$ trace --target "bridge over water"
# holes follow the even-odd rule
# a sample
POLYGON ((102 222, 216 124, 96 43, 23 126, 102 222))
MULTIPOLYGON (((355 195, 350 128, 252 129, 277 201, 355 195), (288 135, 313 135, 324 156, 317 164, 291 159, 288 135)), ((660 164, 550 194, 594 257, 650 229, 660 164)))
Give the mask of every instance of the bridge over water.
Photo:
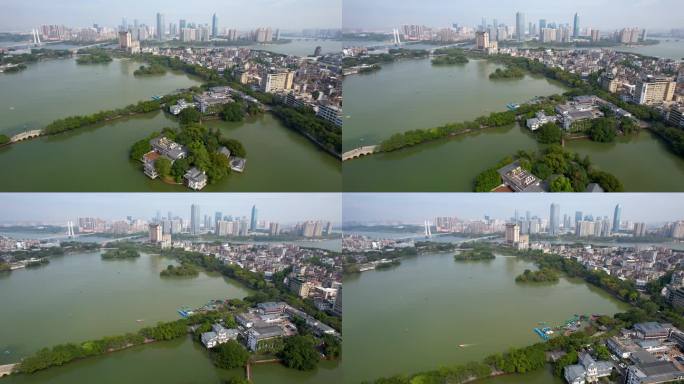
POLYGON ((13 143, 20 141, 34 138, 39 136, 42 134, 42 130, 38 129, 39 130, 31 130, 20 133, 15 135, 11 137, 10 141, 13 143))
POLYGON ((371 146, 363 146, 343 153, 342 158, 343 161, 349 160, 363 156, 369 155, 373 154, 376 150, 378 146, 376 144, 371 146))
POLYGON ((0 378, 4 376, 9 375, 13 372, 13 370, 17 364, 9 364, 5 365, 0 365, 0 378))

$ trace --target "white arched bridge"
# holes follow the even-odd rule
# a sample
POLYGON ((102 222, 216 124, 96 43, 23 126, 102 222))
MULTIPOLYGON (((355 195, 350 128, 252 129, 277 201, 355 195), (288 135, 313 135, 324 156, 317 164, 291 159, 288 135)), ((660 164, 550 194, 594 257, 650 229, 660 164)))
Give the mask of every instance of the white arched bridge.
POLYGON ((343 153, 342 158, 343 161, 349 160, 363 156, 369 155, 373 154, 376 150, 378 146, 376 144, 371 146, 365 146, 354 149, 343 153))

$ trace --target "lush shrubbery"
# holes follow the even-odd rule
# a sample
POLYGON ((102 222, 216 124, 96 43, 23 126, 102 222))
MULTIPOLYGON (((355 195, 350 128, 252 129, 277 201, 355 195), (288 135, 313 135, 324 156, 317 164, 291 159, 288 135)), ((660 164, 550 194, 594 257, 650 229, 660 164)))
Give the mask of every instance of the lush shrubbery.
POLYGON ((123 246, 118 248, 108 250, 100 256, 103 260, 125 259, 131 259, 140 257, 139 253, 136 249, 132 247, 123 246))
POLYGON ((168 265, 166 269, 160 272, 160 276, 165 277, 177 276, 188 277, 195 277, 199 275, 199 271, 191 265, 187 264, 183 264, 179 266, 168 265))
POLYGON ((521 79, 525 77, 525 73, 522 69, 512 66, 505 69, 497 68, 494 72, 489 75, 489 78, 493 80, 512 79, 521 79))
POLYGON ((249 358, 250 354, 245 348, 236 341, 230 340, 211 349, 211 359, 216 367, 226 369, 231 369, 244 366, 249 358))
POLYGON ((286 366, 299 370, 314 370, 320 359, 319 353, 316 349, 316 343, 314 338, 310 336, 295 335, 285 339, 283 349, 281 353, 281 357, 286 366))
POLYGON ((70 343, 58 345, 51 348, 44 348, 32 355, 23 359, 19 365, 18 372, 25 373, 31 373, 54 366, 60 366, 77 359, 99 355, 136 345, 143 344, 146 339, 157 341, 174 339, 186 335, 187 323, 184 319, 172 322, 159 324, 153 327, 142 328, 138 333, 129 333, 121 336, 105 337, 101 339, 87 341, 80 344, 70 343))
POLYGON ((559 279, 558 273, 554 270, 549 268, 543 268, 536 271, 532 271, 527 269, 521 274, 516 277, 516 282, 557 282, 559 279))
POLYGON ((78 116, 73 116, 56 120, 47 125, 43 130, 43 134, 50 135, 64 132, 95 124, 125 116, 140 113, 145 113, 159 110, 164 99, 160 100, 144 101, 129 105, 121 109, 102 111, 90 115, 78 116))
POLYGON ((495 259, 495 255, 491 250, 487 249, 474 249, 470 250, 465 250, 453 256, 455 261, 472 261, 491 260, 495 259))
POLYGON ((233 103, 229 103, 224 105, 222 110, 220 114, 222 119, 226 121, 237 122, 244 120, 244 112, 241 103, 235 102, 233 103))
POLYGON ((651 128, 652 131, 664 140, 665 140, 672 151, 680 156, 684 156, 684 129, 667 126, 661 123, 655 123, 651 128))
POLYGON ((502 181, 494 175, 497 169, 517 159, 520 163, 521 167, 529 171, 542 180, 549 180, 550 190, 556 192, 584 192, 590 182, 597 183, 607 192, 622 192, 624 188, 619 180, 611 174, 594 169, 589 157, 582 158, 577 154, 566 151, 560 146, 553 145, 538 153, 527 151, 519 151, 514 158, 507 158, 494 167, 483 171, 475 180, 475 191, 489 191, 502 181), (568 181, 571 187, 568 186, 568 181))
POLYGON ((544 124, 535 132, 535 136, 537 140, 541 143, 548 144, 560 144, 563 134, 561 129, 556 123, 550 122, 545 124, 544 124))
POLYGON ((8 143, 12 140, 7 135, 1 134, 0 135, 0 145, 3 145, 8 143))
POLYGON ((98 48, 86 50, 78 50, 79 56, 76 61, 79 64, 97 64, 108 63, 113 60, 111 56, 104 49, 98 48))
POLYGON ((42 59, 71 57, 72 53, 68 50, 44 49, 36 49, 32 48, 30 53, 14 55, 6 55, 0 54, 0 64, 6 65, 7 64, 12 64, 20 66, 19 70, 26 69, 25 63, 33 63, 42 59))
POLYGON ((591 126, 588 131, 589 136, 593 141, 602 142, 613 142, 617 135, 617 121, 613 118, 599 118, 595 119, 591 122, 591 126))
POLYGON ((473 121, 469 121, 460 123, 451 123, 438 127, 427 129, 418 129, 396 134, 385 140, 380 145, 378 150, 388 152, 416 145, 426 142, 443 138, 456 134, 488 127, 496 127, 514 124, 516 120, 516 113, 512 111, 496 112, 492 113, 488 116, 482 116, 473 121))
POLYGON ((560 175, 555 178, 549 184, 549 190, 552 192, 574 192, 574 189, 569 179, 564 176, 560 175))
POLYGON ((285 126, 295 130, 309 135, 325 148, 337 154, 341 153, 342 132, 342 128, 319 117, 310 109, 304 108, 294 108, 282 106, 277 106, 272 109, 273 114, 281 120, 285 126))
POLYGON ((158 75, 162 75, 166 74, 166 70, 164 66, 157 64, 151 64, 153 65, 145 66, 141 66, 136 70, 134 72, 134 76, 143 76, 158 75))
POLYGON ((435 50, 435 54, 440 56, 435 57, 431 62, 434 65, 450 65, 465 64, 469 62, 463 50, 459 48, 443 48, 435 50))

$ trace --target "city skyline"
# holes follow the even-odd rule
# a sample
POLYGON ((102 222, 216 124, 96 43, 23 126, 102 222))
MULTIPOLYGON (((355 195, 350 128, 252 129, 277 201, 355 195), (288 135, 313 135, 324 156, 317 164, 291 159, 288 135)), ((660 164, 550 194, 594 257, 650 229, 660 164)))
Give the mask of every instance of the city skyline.
POLYGON ((0 224, 34 222, 65 224, 68 218, 72 220, 77 217, 96 217, 113 220, 132 216, 145 219, 155 217, 159 210, 165 216, 169 210, 175 215, 190 219, 191 205, 200 205, 201 217, 205 214, 213 215, 218 211, 234 215, 238 213, 248 217, 253 206, 257 206, 261 216, 268 220, 286 223, 292 223, 308 220, 323 220, 338 224, 341 220, 341 203, 339 194, 314 193, 305 195, 292 193, 246 194, 242 193, 206 194, 159 193, 155 194, 113 193, 72 194, 68 193, 44 194, 37 193, 9 193, 3 195, 0 208, 3 213, 0 224))
POLYGON ((445 193, 411 193, 395 194, 379 193, 371 194, 362 193, 358 194, 343 194, 343 223, 358 222, 378 223, 383 222, 399 222, 420 224, 426 219, 442 216, 454 216, 465 219, 482 219, 485 215, 499 219, 508 219, 514 216, 516 210, 523 215, 527 210, 534 216, 549 219, 550 204, 559 204, 560 221, 565 214, 574 216, 576 211, 582 211, 585 215, 607 216, 612 219, 617 203, 621 206, 621 219, 651 223, 658 223, 684 219, 684 196, 676 194, 658 194, 658 199, 649 199, 652 194, 633 193, 615 194, 522 194, 479 194, 475 196, 471 194, 445 193))
POLYGON ((583 0, 567 3, 560 3, 537 0, 507 1, 488 4, 472 0, 447 1, 443 0, 427 0, 419 3, 382 0, 367 2, 360 0, 345 0, 342 9, 342 28, 349 29, 390 30, 398 25, 407 24, 422 24, 433 27, 447 27, 455 23, 459 25, 474 26, 481 24, 482 18, 490 20, 495 19, 499 22, 512 26, 516 24, 516 12, 524 13, 526 22, 537 23, 539 19, 545 19, 549 22, 566 23, 573 26, 575 12, 579 15, 581 29, 590 26, 601 29, 616 29, 628 26, 636 26, 652 29, 661 29, 678 28, 683 24, 676 12, 670 12, 680 4, 675 0, 632 0, 628 1, 610 0, 583 0), (620 12, 614 12, 614 7, 619 7, 620 12))
POLYGON ((0 18, 0 25, 3 31, 28 31, 42 24, 60 24, 76 27, 84 27, 96 24, 115 28, 121 24, 122 18, 127 18, 131 24, 135 18, 142 24, 155 26, 157 13, 164 14, 166 24, 172 22, 178 23, 180 19, 211 25, 213 14, 217 16, 220 28, 250 28, 269 25, 275 28, 292 30, 308 28, 339 28, 341 13, 341 0, 318 1, 312 0, 235 0, 228 1, 204 0, 198 2, 164 1, 154 0, 143 3, 126 0, 116 2, 77 0, 59 0, 48 2, 33 0, 5 0, 0 18))

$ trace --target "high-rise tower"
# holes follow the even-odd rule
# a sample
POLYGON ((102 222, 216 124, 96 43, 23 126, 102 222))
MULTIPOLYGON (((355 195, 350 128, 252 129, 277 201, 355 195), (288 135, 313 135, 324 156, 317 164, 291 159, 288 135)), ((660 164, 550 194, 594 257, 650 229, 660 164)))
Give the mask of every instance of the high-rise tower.
POLYGON ((522 12, 517 12, 516 15, 516 32, 517 40, 520 42, 524 41, 525 33, 525 16, 522 12))
POLYGON ((258 212, 256 207, 257 206, 253 205, 251 212, 250 231, 256 231, 257 227, 257 216, 258 212))
POLYGON ((218 22, 218 18, 216 14, 217 13, 214 13, 212 19, 212 37, 214 37, 214 38, 218 36, 218 28, 219 30, 218 22))
POLYGON ((558 204, 552 203, 550 207, 549 233, 552 235, 556 235, 559 233, 560 207, 558 204))
POLYGON ((191 206, 191 219, 190 226, 191 234, 196 235, 200 233, 200 209, 199 205, 193 204, 191 206))
POLYGON ((165 37, 165 19, 163 14, 161 13, 157 13, 156 18, 156 34, 157 40, 162 41, 164 41, 165 37))
POLYGON ((622 205, 618 204, 615 206, 613 220, 612 232, 616 233, 619 232, 620 228, 621 212, 621 206, 622 205))

